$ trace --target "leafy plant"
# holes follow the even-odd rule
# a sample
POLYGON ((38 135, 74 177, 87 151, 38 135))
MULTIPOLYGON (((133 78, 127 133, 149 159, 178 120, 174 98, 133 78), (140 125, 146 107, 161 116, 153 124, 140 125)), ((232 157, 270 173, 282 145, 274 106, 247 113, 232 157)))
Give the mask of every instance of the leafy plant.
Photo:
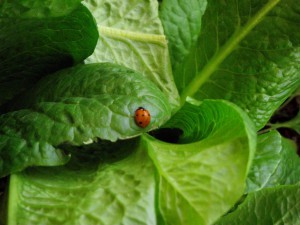
POLYGON ((92 53, 96 44, 98 35, 94 20, 90 12, 78 1, 66 1, 64 5, 58 1, 31 1, 2 1, 0 11, 0 25, 1 29, 0 44, 0 103, 1 105, 29 87, 43 76, 64 68, 80 63, 88 56, 92 53), (64 6, 65 11, 59 7, 64 6))
POLYGON ((22 46, 19 56, 14 50, 4 54, 4 49, 10 49, 4 43, 0 50, 0 57, 7 57, 10 64, 0 64, 0 87, 4 94, 0 107, 0 176, 10 175, 9 192, 0 213, 3 224, 193 224, 297 224, 299 220, 296 204, 299 190, 300 164, 295 144, 281 136, 275 129, 279 127, 286 127, 299 131, 299 113, 288 121, 273 123, 268 122, 280 105, 295 93, 300 86, 299 66, 300 34, 298 27, 300 20, 300 6, 293 0, 246 1, 192 0, 165 0, 161 2, 138 0, 128 1, 106 0, 84 1, 28 0, 20 1, 8 0, 0 3, 0 21, 10 24, 0 36, 3 40, 9 40, 14 32, 11 24, 14 19, 35 28, 37 21, 42 29, 20 29, 28 39, 10 41, 8 46, 22 46), (140 106, 150 111, 151 119, 149 126, 142 128, 135 122, 134 113, 140 106), (14 84, 21 78, 28 83, 18 83, 21 90, 6 86, 5 79, 14 84), (32 65, 30 60, 19 61, 23 51, 35 60, 32 65), (50 30, 54 29, 65 38, 58 46, 55 33, 50 30), (65 55, 76 58, 72 64, 65 64, 65 55), (86 21, 77 17, 76 11, 84 14, 86 21), (35 48, 32 43, 38 40, 44 40, 35 48), (56 21, 69 21, 65 27, 56 21), (80 44, 71 38, 81 36, 80 44), (15 76, 2 72, 14 70, 15 76), (50 23, 53 28, 45 30, 50 23), (71 30, 66 34, 66 26, 71 30), (56 60, 62 63, 53 65, 56 60))

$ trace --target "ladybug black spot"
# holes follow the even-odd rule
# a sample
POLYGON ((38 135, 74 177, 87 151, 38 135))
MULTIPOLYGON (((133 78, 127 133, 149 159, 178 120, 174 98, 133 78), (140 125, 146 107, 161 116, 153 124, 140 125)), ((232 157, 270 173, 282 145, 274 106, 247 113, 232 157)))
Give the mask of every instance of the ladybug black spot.
POLYGON ((145 108, 141 107, 139 107, 135 112, 135 120, 136 124, 142 128, 144 128, 148 126, 150 122, 151 119, 150 114, 145 108))

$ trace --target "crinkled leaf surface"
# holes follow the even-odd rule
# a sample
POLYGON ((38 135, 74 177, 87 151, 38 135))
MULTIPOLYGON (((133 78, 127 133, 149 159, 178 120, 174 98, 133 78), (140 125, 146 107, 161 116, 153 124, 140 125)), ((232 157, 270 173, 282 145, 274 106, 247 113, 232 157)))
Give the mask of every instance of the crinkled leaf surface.
POLYGON ((24 90, 30 87, 39 79, 43 76, 58 70, 81 62, 92 53, 96 45, 98 38, 98 33, 96 24, 92 15, 87 8, 75 1, 67 7, 61 7, 59 13, 57 7, 62 6, 58 1, 36 1, 34 5, 32 0, 27 0, 23 1, 6 1, 0 5, 0 105, 24 90), (44 4, 49 2, 49 6, 44 4))
POLYGON ((247 188, 246 192, 253 192, 268 187, 272 187, 287 184, 294 184, 300 181, 300 159, 296 151, 295 144, 288 140, 284 138, 276 131, 274 131, 264 134, 258 136, 258 143, 255 157, 247 179, 247 188))
POLYGON ((237 107, 230 103, 223 101, 205 101, 199 106, 186 105, 174 116, 173 125, 184 130, 191 138, 189 144, 171 144, 159 141, 151 137, 146 137, 150 155, 157 169, 157 175, 159 180, 158 189, 158 206, 163 220, 165 224, 187 224, 192 225, 211 224, 231 208, 234 203, 238 200, 243 193, 248 170, 255 150, 256 136, 254 132, 254 127, 249 118, 237 107), (201 138, 189 129, 190 126, 199 126, 200 128, 191 130, 203 130, 206 136, 201 136, 201 138), (180 113, 185 113, 186 117, 181 117, 180 113), (182 123, 175 122, 183 118, 182 123), (195 142, 191 142, 192 136, 195 142))
POLYGON ((80 145, 98 139, 114 141, 133 137, 158 127, 168 119, 171 113, 169 105, 165 96, 153 83, 134 71, 121 66, 106 63, 98 64, 81 65, 58 72, 42 79, 27 95, 23 95, 15 105, 16 110, 18 106, 22 109, 9 112, 0 116, 0 176, 6 175, 11 172, 19 171, 27 166, 36 165, 52 165, 65 163, 65 159, 59 150, 59 146, 66 143, 74 145, 80 145), (146 108, 151 113, 151 121, 148 127, 142 129, 135 124, 134 116, 135 110, 140 107, 146 108))
POLYGON ((99 26, 111 27, 128 31, 152 34, 163 34, 163 29, 160 20, 158 16, 158 5, 157 1, 149 0, 148 1, 142 0, 121 1, 111 0, 84 0, 84 4, 91 10, 96 19, 99 26))
POLYGON ((218 221, 215 225, 250 225, 257 224, 272 225, 276 225, 299 224, 300 218, 299 210, 300 204, 300 185, 285 185, 274 188, 269 188, 263 189, 259 191, 248 194, 246 198, 242 204, 238 207, 236 211, 228 214, 218 221))
POLYGON ((165 34, 168 40, 168 44, 170 52, 171 64, 172 64, 174 79, 179 89, 183 86, 181 82, 183 78, 181 68, 185 61, 190 59, 188 56, 192 50, 195 47, 200 34, 201 28, 201 19, 204 13, 206 8, 207 2, 206 0, 189 0, 188 3, 184 0, 165 0, 160 4, 159 11, 159 16, 162 22, 164 29, 165 34))
POLYGON ((139 138, 113 143, 106 143, 105 146, 96 144, 92 148, 88 147, 83 153, 83 149, 73 149, 81 152, 78 154, 74 154, 70 162, 65 167, 41 168, 37 167, 26 170, 24 172, 12 175, 10 182, 9 211, 8 224, 21 224, 25 225, 34 224, 64 224, 69 225, 80 224, 85 225, 90 224, 117 225, 121 224, 128 225, 156 225, 155 198, 155 184, 154 167, 145 150, 144 145, 139 142, 139 138))
POLYGON ((93 55, 86 60, 87 63, 96 62, 112 62, 120 64, 140 72, 146 77, 154 82, 168 97, 173 109, 178 108, 179 98, 176 86, 172 74, 167 42, 163 33, 163 29, 158 14, 158 2, 155 0, 134 0, 130 1, 108 0, 85 0, 84 3, 90 10, 96 19, 98 25, 100 37, 98 44, 93 55))
POLYGON ((253 126, 248 118, 235 106, 230 103, 221 101, 206 101, 201 106, 197 106, 192 110, 196 111, 203 107, 202 115, 216 124, 209 135, 200 141, 188 144, 171 144, 160 141, 148 135, 143 135, 141 139, 134 139, 119 141, 114 143, 106 142, 96 143, 78 148, 71 147, 63 149, 73 152, 71 160, 66 166, 49 168, 32 168, 12 176, 10 184, 9 209, 8 224, 63 224, 150 224, 211 224, 221 215, 225 213, 243 192, 248 164, 255 147, 255 137, 249 127, 253 126), (221 111, 234 115, 231 125, 233 129, 229 131, 232 135, 224 138, 217 135, 219 131, 228 129, 221 117, 221 111), (210 116, 210 108, 220 112, 210 116))
POLYGON ((197 50, 190 53, 190 60, 182 67, 181 80, 175 83, 181 83, 180 92, 184 100, 186 96, 193 95, 198 99, 219 98, 230 100, 246 111, 259 129, 263 127, 277 108, 299 85, 300 79, 300 53, 300 34, 299 30, 300 16, 300 6, 297 1, 291 0, 280 1, 274 0, 253 1, 249 0, 239 1, 227 1, 213 0, 208 2, 207 8, 202 19, 202 28, 197 50))

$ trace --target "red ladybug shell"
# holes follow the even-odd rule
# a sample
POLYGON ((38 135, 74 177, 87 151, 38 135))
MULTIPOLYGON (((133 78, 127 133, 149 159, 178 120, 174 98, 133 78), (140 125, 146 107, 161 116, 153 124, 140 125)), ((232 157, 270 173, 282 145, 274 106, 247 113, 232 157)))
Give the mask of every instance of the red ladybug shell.
POLYGON ((151 118, 149 111, 142 107, 139 107, 135 112, 135 121, 138 126, 144 128, 148 126, 150 122, 151 118))

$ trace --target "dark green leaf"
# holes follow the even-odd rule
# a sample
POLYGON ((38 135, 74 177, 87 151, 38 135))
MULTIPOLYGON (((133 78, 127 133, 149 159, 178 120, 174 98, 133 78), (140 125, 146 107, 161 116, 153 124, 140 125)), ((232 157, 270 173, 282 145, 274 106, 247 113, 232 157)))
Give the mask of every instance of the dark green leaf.
POLYGON ((82 0, 21 0, 23 1, 15 0, 5 0, 0 3, 0 15, 4 17, 9 17, 14 18, 12 17, 33 18, 40 18, 53 17, 64 16, 70 13, 79 6, 82 0))
POLYGON ((193 96, 199 100, 208 98, 225 99, 232 101, 246 111, 259 129, 263 127, 280 104, 300 85, 300 60, 299 56, 300 40, 299 24, 300 20, 300 6, 297 1, 291 0, 280 1, 276 0, 250 1, 229 1, 213 0, 208 2, 207 8, 202 19, 202 29, 197 49, 190 56, 190 61, 181 67, 182 83, 180 90, 183 102, 186 96, 193 96))
POLYGON ((199 37, 201 29, 201 19, 203 15, 206 8, 207 2, 206 0, 189 0, 188 3, 183 0, 164 0, 160 5, 159 10, 159 14, 164 28, 164 32, 167 37, 174 77, 177 86, 180 90, 182 86, 181 80, 184 79, 180 70, 183 63, 186 59, 192 50, 195 46, 199 37))
MULTIPOLYGON (((0 104, 2 104, 24 90, 32 86, 39 79, 43 76, 58 70, 81 62, 92 53, 96 45, 99 36, 94 19, 88 9, 82 5, 77 3, 75 9, 71 11, 66 6, 66 14, 58 16, 42 16, 37 12, 36 17, 32 16, 35 14, 28 7, 33 6, 32 10, 38 8, 39 4, 43 7, 42 1, 36 1, 37 6, 30 1, 8 1, 0 5, 0 104), (15 5, 25 5, 29 9, 17 13, 12 10, 18 10, 18 7, 14 8, 15 5)), ((49 5, 46 11, 52 12, 53 6, 49 5)), ((41 7, 39 11, 43 11, 41 7)))
POLYGON ((65 158, 62 158, 59 146, 66 143, 74 145, 81 145, 100 139, 113 141, 130 138, 158 127, 170 117, 170 107, 164 94, 151 82, 138 73, 124 67, 107 63, 82 65, 64 70, 48 76, 38 82, 36 86, 29 92, 16 101, 14 110, 20 106, 20 110, 7 113, 0 116, 0 176, 6 175, 11 172, 19 171, 28 166, 35 165, 52 165, 65 163, 65 158), (135 110, 140 107, 146 108, 151 113, 151 123, 144 129, 137 126, 134 118, 135 110))

